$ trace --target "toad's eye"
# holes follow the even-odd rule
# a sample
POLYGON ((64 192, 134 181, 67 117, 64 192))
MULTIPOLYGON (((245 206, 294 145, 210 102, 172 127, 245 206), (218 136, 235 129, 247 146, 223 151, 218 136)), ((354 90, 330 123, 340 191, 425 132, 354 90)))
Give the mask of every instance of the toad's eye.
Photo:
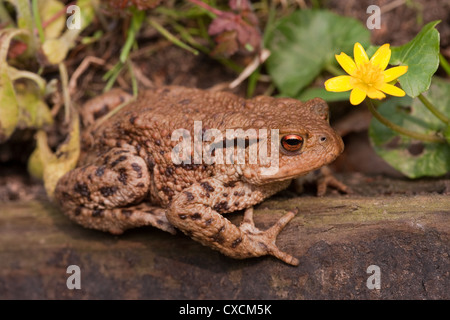
POLYGON ((286 151, 291 152, 295 152, 299 151, 302 147, 304 142, 304 138, 302 136, 295 134, 290 134, 283 137, 282 136, 281 142, 282 148, 286 151))

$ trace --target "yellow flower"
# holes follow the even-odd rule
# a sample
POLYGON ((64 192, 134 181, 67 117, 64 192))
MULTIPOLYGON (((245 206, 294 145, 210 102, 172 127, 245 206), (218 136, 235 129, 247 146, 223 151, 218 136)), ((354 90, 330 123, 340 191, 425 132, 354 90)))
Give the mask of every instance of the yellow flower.
POLYGON ((395 67, 385 70, 389 62, 391 55, 390 45, 386 44, 382 45, 369 60, 366 52, 360 43, 355 43, 354 48, 354 60, 343 52, 339 55, 335 55, 336 59, 341 66, 349 75, 338 76, 330 79, 325 82, 325 87, 327 91, 342 92, 351 90, 350 100, 351 104, 356 105, 360 104, 367 96, 372 99, 384 99, 386 94, 400 97, 405 95, 405 91, 389 83, 407 72, 408 66, 401 66, 395 67))

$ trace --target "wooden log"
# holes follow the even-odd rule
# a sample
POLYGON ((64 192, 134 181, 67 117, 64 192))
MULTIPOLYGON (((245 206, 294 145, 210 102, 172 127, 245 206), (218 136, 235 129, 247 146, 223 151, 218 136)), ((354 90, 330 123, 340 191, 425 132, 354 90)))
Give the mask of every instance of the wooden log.
MULTIPOLYGON (((321 198, 310 195, 298 196, 285 192, 266 201, 255 208, 255 224, 262 229, 270 227, 285 211, 298 206, 300 212, 278 237, 279 247, 301 259, 298 267, 289 266, 271 257, 266 257, 243 260, 233 260, 197 243, 180 233, 174 236, 150 227, 132 230, 118 237, 97 231, 85 229, 71 222, 49 201, 8 202, 0 204, 0 299, 322 299, 450 299, 450 197, 443 193, 448 181, 421 182, 422 188, 443 186, 441 192, 413 194, 418 185, 400 180, 396 182, 383 180, 379 183, 358 187, 357 193, 352 195, 331 194, 321 198), (68 290, 66 281, 72 275, 66 271, 72 264, 80 267, 81 289, 68 290), (378 266, 380 273, 380 289, 367 288, 367 279, 375 274, 366 272, 369 266, 378 266), (379 194, 369 196, 361 195, 370 192, 379 194), (385 190, 387 194, 380 194, 376 190, 385 190)), ((236 225, 241 220, 242 212, 227 215, 236 225)))

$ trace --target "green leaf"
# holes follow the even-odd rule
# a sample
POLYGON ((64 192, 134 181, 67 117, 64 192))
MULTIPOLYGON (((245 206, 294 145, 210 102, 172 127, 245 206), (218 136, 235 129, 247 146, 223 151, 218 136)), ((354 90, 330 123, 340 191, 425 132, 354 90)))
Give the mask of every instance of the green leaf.
POLYGON ((398 47, 392 47, 391 64, 396 65, 408 65, 408 72, 398 79, 404 91, 411 97, 416 97, 421 93, 425 92, 430 86, 432 76, 436 71, 439 65, 439 33, 434 27, 441 21, 433 21, 424 26, 414 39, 402 46, 398 47))
POLYGON ((66 26, 66 15, 61 15, 55 19, 56 15, 61 11, 64 10, 64 5, 62 2, 55 0, 38 0, 38 5, 40 17, 43 22, 51 20, 49 19, 54 19, 44 30, 45 35, 45 39, 50 39, 59 37, 62 32, 66 26))
POLYGON ((16 128, 41 128, 45 125, 53 123, 53 118, 51 114, 50 110, 47 104, 45 103, 44 98, 36 88, 29 84, 27 85, 21 83, 16 85, 16 95, 19 108, 19 120, 16 128))
POLYGON ((335 55, 344 52, 351 54, 355 42, 359 42, 364 46, 368 46, 370 39, 370 32, 357 20, 352 18, 339 16, 329 11, 323 10, 303 10, 295 12, 283 19, 270 30, 266 38, 266 47, 272 52, 267 62, 268 71, 276 85, 282 94, 292 97, 298 95, 300 91, 313 81, 327 65, 336 64, 335 55))
POLYGON ((19 110, 17 101, 14 89, 12 82, 9 77, 6 63, 2 62, 0 69, 0 102, 1 100, 0 109, 0 143, 6 141, 11 135, 14 131, 16 127, 18 120, 19 114, 19 110))
POLYGON ((13 37, 21 35, 29 35, 25 30, 11 28, 0 30, 0 143, 6 141, 15 130, 19 116, 19 110, 16 95, 14 90, 13 81, 9 73, 9 67, 6 60, 10 43, 13 37))
MULTIPOLYGON (((404 136, 399 135, 376 120, 372 119, 369 130, 369 136, 376 152, 380 156, 392 166, 410 178, 416 178, 426 176, 440 176, 450 172, 450 144, 446 143, 427 143, 414 140, 404 136)), ((378 111, 385 117, 407 129, 418 132, 428 134, 432 134, 436 132, 444 133, 447 129, 447 125, 434 116, 418 99, 406 98, 391 98, 379 106, 378 111)), ((450 83, 444 81, 435 79, 433 83, 426 95, 431 103, 444 114, 450 114, 450 83)))
POLYGON ((444 132, 444 136, 448 143, 450 144, 450 125, 448 126, 447 126, 445 131, 444 132))
POLYGON ((37 141, 37 146, 31 155, 28 160, 28 172, 38 179, 43 179, 45 188, 48 196, 52 199, 54 192, 54 190, 59 179, 66 173, 75 167, 80 153, 80 139, 79 116, 75 109, 72 109, 72 118, 69 127, 69 133, 65 141, 60 145, 58 147, 54 154, 49 147, 47 141, 47 135, 43 130, 39 130, 36 135, 37 141))

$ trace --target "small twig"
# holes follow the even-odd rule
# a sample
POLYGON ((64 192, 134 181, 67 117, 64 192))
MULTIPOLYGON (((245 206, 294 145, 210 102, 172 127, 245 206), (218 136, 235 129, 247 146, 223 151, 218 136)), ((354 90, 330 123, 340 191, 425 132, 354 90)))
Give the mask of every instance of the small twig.
POLYGON ((381 13, 385 13, 395 9, 396 8, 404 4, 405 4, 406 1, 404 0, 398 0, 394 1, 385 5, 380 8, 381 13))
POLYGON ((67 69, 64 63, 62 62, 58 64, 60 75, 62 87, 64 105, 65 109, 65 123, 69 123, 70 115, 71 104, 70 95, 68 88, 68 76, 67 69))
POLYGON ((267 49, 263 49, 253 60, 240 74, 231 84, 230 82, 229 88, 232 89, 236 87, 251 75, 270 55, 270 51, 267 49))
POLYGON ((148 88, 152 88, 155 87, 154 83, 148 78, 144 75, 140 67, 139 69, 134 63, 130 62, 133 70, 132 71, 137 80, 141 83, 146 87, 148 88))
POLYGON ((42 28, 45 28, 56 20, 63 15, 65 15, 68 7, 74 4, 76 4, 76 2, 72 2, 68 4, 63 8, 54 14, 51 18, 47 20, 42 23, 42 28))
POLYGON ((71 78, 69 82, 68 88, 70 95, 74 94, 77 85, 77 81, 78 79, 84 72, 89 66, 91 63, 95 63, 101 65, 105 65, 105 61, 104 60, 94 56, 86 56, 81 63, 73 73, 71 78))

